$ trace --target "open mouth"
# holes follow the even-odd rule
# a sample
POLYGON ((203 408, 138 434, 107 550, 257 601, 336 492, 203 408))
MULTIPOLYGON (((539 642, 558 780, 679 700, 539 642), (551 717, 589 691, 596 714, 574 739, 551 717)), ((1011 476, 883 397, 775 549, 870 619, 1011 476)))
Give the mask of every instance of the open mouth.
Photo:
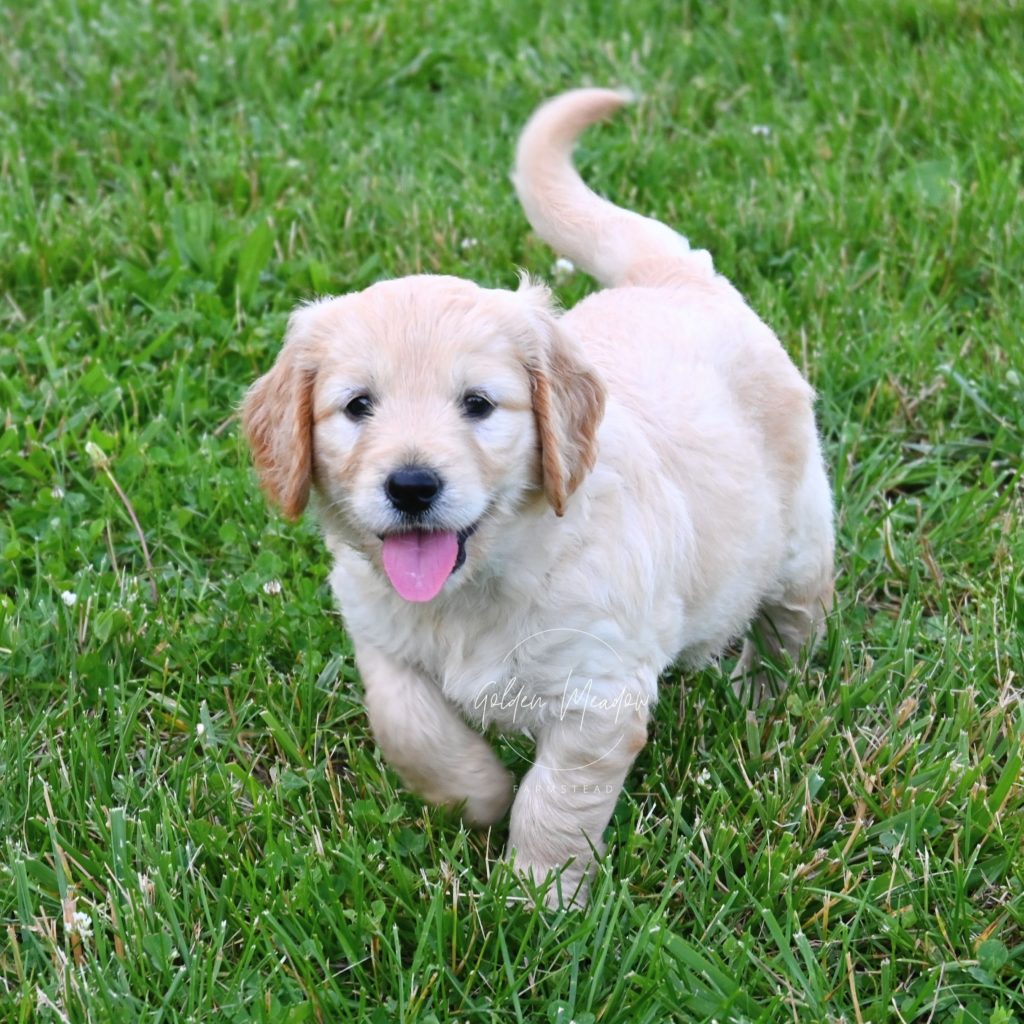
POLYGON ((422 602, 432 600, 440 591, 449 577, 466 562, 466 542, 478 528, 479 522, 459 531, 411 530, 383 535, 382 559, 385 573, 398 594, 407 601, 422 602))

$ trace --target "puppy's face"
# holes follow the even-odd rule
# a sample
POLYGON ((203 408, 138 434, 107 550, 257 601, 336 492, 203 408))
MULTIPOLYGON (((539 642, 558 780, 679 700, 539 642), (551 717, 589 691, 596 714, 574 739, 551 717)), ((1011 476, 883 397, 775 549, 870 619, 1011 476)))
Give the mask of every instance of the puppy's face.
POLYGON ((276 366, 250 389, 242 415, 266 493, 290 517, 302 513, 312 483, 321 498, 320 513, 331 531, 368 556, 405 600, 426 601, 471 575, 500 532, 542 488, 558 514, 596 456, 596 432, 603 410, 603 388, 569 341, 561 336, 544 289, 529 285, 515 293, 485 289, 455 278, 415 277, 378 284, 361 293, 328 300, 298 310, 292 317, 286 342, 276 366))

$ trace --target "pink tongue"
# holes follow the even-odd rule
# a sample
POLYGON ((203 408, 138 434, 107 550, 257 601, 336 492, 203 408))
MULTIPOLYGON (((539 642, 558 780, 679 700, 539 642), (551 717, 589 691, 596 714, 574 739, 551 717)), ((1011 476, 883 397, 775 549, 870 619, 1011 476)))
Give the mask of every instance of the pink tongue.
POLYGON ((384 568, 390 581, 401 597, 412 602, 424 602, 433 599, 439 592, 454 569, 458 554, 458 541, 455 532, 410 531, 406 533, 390 535, 384 538, 382 554, 384 568))

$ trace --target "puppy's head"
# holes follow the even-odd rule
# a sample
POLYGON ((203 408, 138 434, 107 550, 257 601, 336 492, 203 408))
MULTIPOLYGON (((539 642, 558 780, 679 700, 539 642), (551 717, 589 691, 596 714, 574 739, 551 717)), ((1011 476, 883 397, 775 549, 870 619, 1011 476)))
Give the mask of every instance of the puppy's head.
POLYGON ((517 292, 485 289, 456 278, 412 277, 378 284, 360 293, 321 301, 298 309, 291 318, 284 346, 274 368, 251 387, 243 406, 244 426, 265 493, 289 518, 299 517, 314 486, 326 527, 372 559, 406 600, 429 601, 448 583, 457 587, 464 562, 484 561, 499 532, 542 490, 558 516, 596 458, 596 434, 604 409, 604 387, 557 324, 546 288, 525 281, 517 292))

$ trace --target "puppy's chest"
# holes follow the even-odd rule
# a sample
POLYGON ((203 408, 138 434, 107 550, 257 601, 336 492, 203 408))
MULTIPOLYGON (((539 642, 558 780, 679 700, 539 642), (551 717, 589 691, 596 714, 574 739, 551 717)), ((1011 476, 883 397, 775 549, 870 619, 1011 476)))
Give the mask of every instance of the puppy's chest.
POLYGON ((494 726, 504 731, 531 731, 556 713, 560 704, 557 673, 552 666, 541 664, 520 648, 513 646, 497 659, 488 656, 484 647, 468 658, 449 664, 442 678, 442 687, 447 697, 458 706, 473 725, 482 730, 494 726))
POLYGON ((555 665, 542 663, 531 648, 530 638, 496 624, 492 629, 469 631, 457 626, 435 630, 427 646, 407 653, 416 657, 426 674, 441 687, 444 693, 477 728, 485 729, 493 725, 506 730, 528 729, 537 724, 557 690, 559 670, 555 665))
POLYGON ((573 672, 581 657, 565 643, 566 635, 560 631, 539 629, 517 615, 497 615, 481 622, 480 611, 472 625, 460 616, 423 623, 420 628, 392 632, 390 655, 412 666, 437 685, 475 728, 484 729, 494 726, 505 731, 530 731, 562 713, 565 697, 586 684, 573 672))
POLYGON ((411 605, 369 580, 357 580, 359 587, 348 587, 349 577, 337 571, 332 581, 356 647, 364 644, 411 668, 442 689, 447 697, 476 728, 496 727, 508 731, 533 731, 566 715, 573 707, 618 690, 630 661, 631 645, 614 618, 596 618, 583 607, 559 610, 557 614, 539 603, 494 600, 495 595, 472 593, 452 595, 445 602, 411 605))
POLYGON ((469 632, 457 627, 436 631, 430 644, 418 650, 418 664, 475 728, 537 734, 540 730, 585 708, 601 708, 615 699, 626 680, 623 662, 615 648, 588 631, 567 625, 539 627, 515 619, 494 623, 491 629, 469 632))

